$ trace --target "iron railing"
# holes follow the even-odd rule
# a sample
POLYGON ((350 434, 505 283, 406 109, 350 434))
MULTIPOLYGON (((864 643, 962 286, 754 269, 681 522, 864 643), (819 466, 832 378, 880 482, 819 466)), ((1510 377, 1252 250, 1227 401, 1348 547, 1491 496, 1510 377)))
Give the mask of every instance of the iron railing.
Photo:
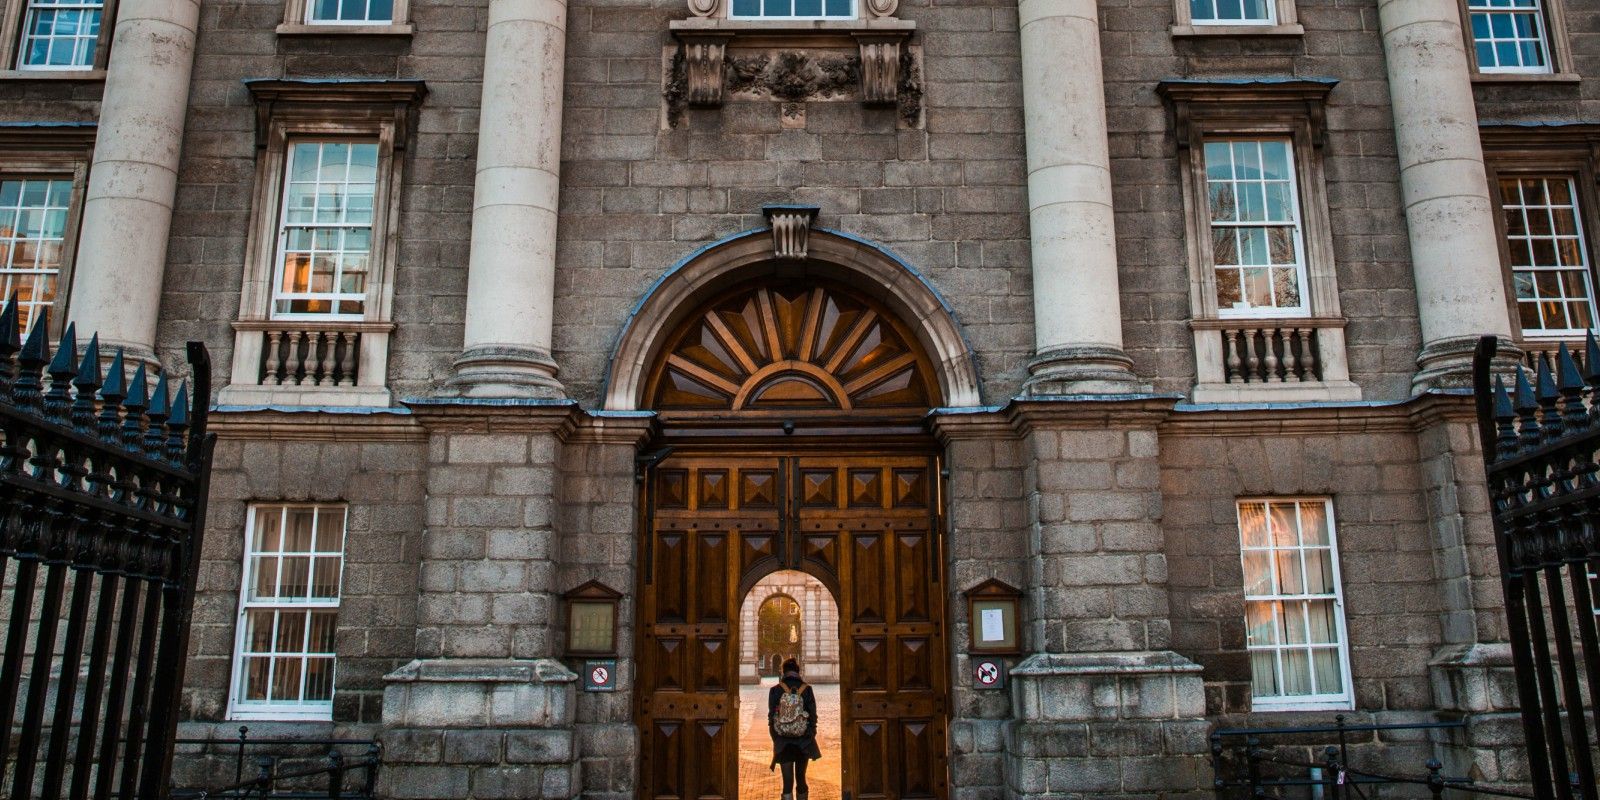
POLYGON ((1415 796, 1425 790, 1437 799, 1447 790, 1499 797, 1528 798, 1532 795, 1474 785, 1469 779, 1444 776, 1442 762, 1432 757, 1418 761, 1419 772, 1400 775, 1405 758, 1402 747, 1428 742, 1434 732, 1465 729, 1465 721, 1349 725, 1340 714, 1333 725, 1284 728, 1244 728, 1219 730, 1210 735, 1214 788, 1218 800, 1273 798, 1304 798, 1310 800, 1375 800, 1387 789, 1396 794, 1415 796))
POLYGON ((1600 347, 1590 332, 1580 360, 1561 344, 1554 358, 1538 357, 1535 377, 1519 365, 1509 391, 1502 376, 1490 377, 1490 366, 1498 345, 1494 337, 1482 337, 1474 360, 1474 374, 1479 432, 1491 502, 1513 660, 1533 789, 1539 800, 1598 800, 1595 755, 1589 724, 1600 728, 1600 629, 1589 575, 1600 567, 1600 462, 1600 347))
POLYGON ((97 336, 91 337, 80 359, 74 326, 68 325, 53 354, 47 340, 48 314, 37 317, 22 343, 15 295, 0 313, 0 591, 11 600, 0 667, 0 795, 16 798, 157 798, 166 784, 184 669, 213 438, 205 432, 211 369, 203 344, 187 345, 195 387, 180 386, 173 398, 165 373, 150 387, 147 367, 141 362, 128 378, 121 351, 104 365, 97 336))
POLYGON ((186 760, 199 765, 207 775, 226 775, 231 765, 231 781, 221 786, 195 787, 177 785, 172 789, 169 800, 195 800, 228 798, 270 800, 370 800, 374 797, 381 760, 381 748, 376 740, 329 738, 249 738, 249 726, 241 726, 235 738, 180 738, 175 741, 177 748, 185 751, 186 760))

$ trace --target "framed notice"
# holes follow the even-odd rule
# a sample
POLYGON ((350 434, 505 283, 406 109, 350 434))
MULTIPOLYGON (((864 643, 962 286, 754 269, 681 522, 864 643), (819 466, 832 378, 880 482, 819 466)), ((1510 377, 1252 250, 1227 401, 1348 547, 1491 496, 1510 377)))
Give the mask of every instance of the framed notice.
POLYGON ((1022 595, 1020 591, 1000 581, 991 579, 967 591, 969 606, 970 636, 969 652, 999 655, 1020 654, 1022 649, 1019 635, 1018 612, 1022 595))

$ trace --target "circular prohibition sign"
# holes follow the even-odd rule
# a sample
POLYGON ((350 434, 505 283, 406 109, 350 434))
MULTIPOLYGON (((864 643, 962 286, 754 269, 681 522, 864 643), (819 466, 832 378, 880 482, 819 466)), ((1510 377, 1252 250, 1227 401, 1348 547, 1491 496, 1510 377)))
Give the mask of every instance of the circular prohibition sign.
POLYGON ((608 682, 610 675, 609 670, 603 666, 595 666, 591 672, 590 677, 592 683, 596 685, 603 685, 608 682))
POLYGON ((979 683, 986 686, 995 684, 999 679, 1000 675, 998 665, 993 662, 986 661, 979 664, 976 669, 976 678, 979 683))

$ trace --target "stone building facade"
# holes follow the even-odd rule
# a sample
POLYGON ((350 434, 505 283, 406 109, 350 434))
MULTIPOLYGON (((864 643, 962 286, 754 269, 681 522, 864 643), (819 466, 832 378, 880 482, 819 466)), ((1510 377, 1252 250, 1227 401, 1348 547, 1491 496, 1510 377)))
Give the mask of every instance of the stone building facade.
POLYGON ((119 0, 65 21, 18 1, 0 41, 0 198, 8 289, 137 357, 180 370, 185 340, 207 342, 216 364, 217 453, 185 695, 184 733, 373 736, 385 742, 383 794, 396 798, 730 796, 724 699, 738 696, 728 624, 750 586, 780 567, 810 572, 838 601, 847 787, 889 797, 1151 796, 1209 790, 1208 733, 1218 727, 1466 719, 1463 732, 1381 745, 1398 769, 1434 756, 1484 781, 1515 784, 1522 775, 1495 556, 1465 374, 1478 335, 1501 336, 1503 354, 1544 352, 1594 326, 1600 130, 1600 8, 1574 0, 739 0, 119 0), (990 580, 1017 588, 1021 601, 1006 690, 978 686, 970 653, 988 640, 965 592, 990 580), (583 692, 577 671, 595 655, 616 658, 615 692, 583 692), (615 615, 571 595, 583 586, 617 595, 615 615))

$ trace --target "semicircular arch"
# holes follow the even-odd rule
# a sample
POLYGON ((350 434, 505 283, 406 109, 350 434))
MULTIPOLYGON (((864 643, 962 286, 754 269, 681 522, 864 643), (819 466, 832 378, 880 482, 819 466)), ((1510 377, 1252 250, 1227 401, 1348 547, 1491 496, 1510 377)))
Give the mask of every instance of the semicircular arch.
POLYGON ((803 261, 775 261, 768 229, 758 229, 734 235, 693 252, 662 276, 637 304, 614 347, 603 396, 606 411, 648 410, 653 399, 647 396, 652 368, 663 356, 673 333, 712 299, 738 285, 766 278, 793 280, 816 279, 845 283, 883 305, 926 357, 938 396, 929 401, 949 408, 981 405, 978 375, 971 348, 967 344, 952 310, 925 279, 904 261, 882 247, 853 236, 825 229, 811 230, 808 258, 803 261))

